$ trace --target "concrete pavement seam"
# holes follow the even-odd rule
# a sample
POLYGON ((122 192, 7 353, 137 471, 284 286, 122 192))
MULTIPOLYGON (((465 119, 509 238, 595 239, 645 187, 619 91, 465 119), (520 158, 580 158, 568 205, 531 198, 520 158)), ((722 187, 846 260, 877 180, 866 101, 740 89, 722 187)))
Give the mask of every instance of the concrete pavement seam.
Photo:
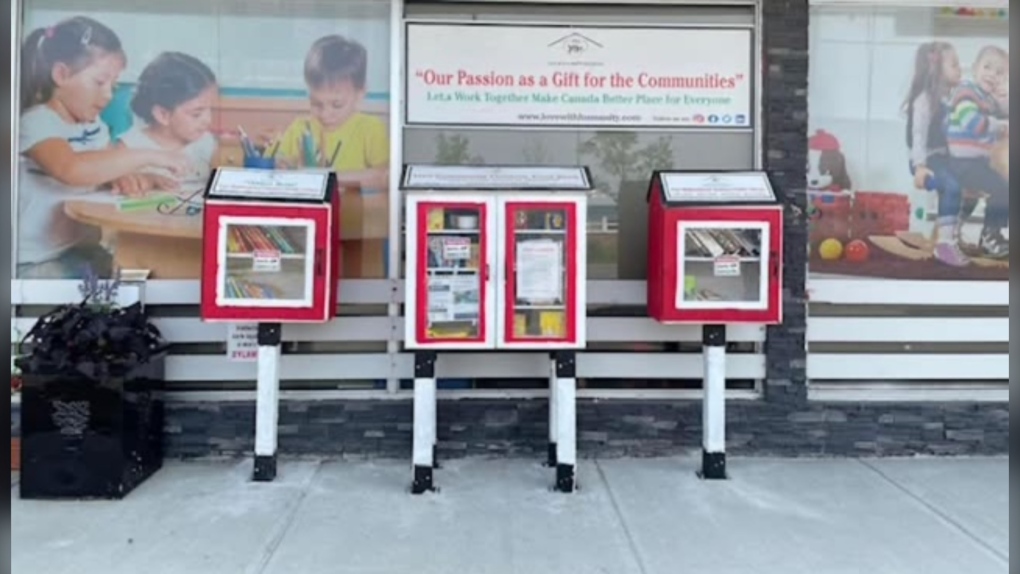
POLYGON ((257 561, 250 565, 245 571, 249 574, 263 574, 268 568, 272 560, 287 534, 293 525, 300 510, 309 493, 310 488, 323 466, 322 461, 316 461, 315 467, 308 477, 300 486, 300 492, 292 507, 283 520, 279 522, 277 527, 270 537, 262 554, 257 561))
POLYGON ((862 459, 857 459, 859 463, 872 471, 889 484, 919 504, 929 512, 960 533, 999 560, 1009 566, 1009 557, 978 537, 965 526, 940 509, 897 481, 877 467, 862 459))
POLYGON ((611 503, 612 507, 618 518, 629 548, 641 574, 648 574, 648 570, 638 547, 637 543, 624 515, 614 492, 598 459, 594 459, 594 463, 599 477, 605 487, 611 503))

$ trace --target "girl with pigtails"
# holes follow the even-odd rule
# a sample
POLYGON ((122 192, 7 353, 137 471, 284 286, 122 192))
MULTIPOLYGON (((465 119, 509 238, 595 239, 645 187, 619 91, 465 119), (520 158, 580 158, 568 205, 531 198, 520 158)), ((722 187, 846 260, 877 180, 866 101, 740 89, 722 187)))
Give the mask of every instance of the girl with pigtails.
POLYGON ((63 201, 94 191, 123 177, 148 168, 163 168, 177 175, 188 168, 187 158, 179 152, 115 148, 111 145, 109 129, 98 117, 111 99, 118 79, 127 62, 120 40, 112 30, 91 18, 77 16, 31 32, 23 42, 20 73, 21 109, 19 132, 19 262, 17 273, 20 278, 77 278, 87 265, 98 272, 109 272, 110 256, 100 245, 93 230, 70 219, 63 211, 63 201))

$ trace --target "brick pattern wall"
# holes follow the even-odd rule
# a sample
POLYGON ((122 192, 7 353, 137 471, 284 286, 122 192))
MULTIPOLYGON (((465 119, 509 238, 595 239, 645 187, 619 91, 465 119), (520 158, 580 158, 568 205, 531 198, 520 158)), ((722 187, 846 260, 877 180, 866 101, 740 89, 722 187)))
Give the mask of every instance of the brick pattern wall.
POLYGON ((768 328, 765 350, 767 362, 767 379, 765 383, 765 398, 768 402, 798 408, 807 402, 806 343, 807 301, 806 297, 807 251, 806 177, 808 129, 807 97, 808 81, 808 29, 809 19, 808 0, 769 0, 763 2, 763 87, 765 167, 785 205, 783 294, 784 324, 768 328))
MULTIPOLYGON (((796 409, 761 401, 729 403, 727 436, 729 453, 783 456, 856 456, 1000 454, 1008 452, 1008 404, 915 404, 809 405, 796 409)), ((279 447, 282 454, 410 459, 413 411, 409 401, 323 401, 319 402, 284 402, 281 408, 279 447)), ((609 401, 583 400, 578 403, 578 448, 581 457, 662 456, 698 450, 701 438, 701 404, 696 401, 609 401)), ((543 459, 547 445, 547 401, 461 400, 438 403, 438 454, 441 458, 486 455, 543 459)), ((194 457, 251 453, 253 446, 255 409, 252 403, 180 403, 169 405, 167 430, 169 456, 194 457)))
MULTIPOLYGON (((764 89, 766 165, 787 207, 784 284, 785 324, 769 329, 766 351, 768 368, 764 400, 728 404, 728 451, 737 454, 805 456, 1002 454, 1008 452, 1009 422, 1008 404, 821 404, 808 402, 806 372, 806 248, 807 236, 805 178, 807 132, 808 0, 768 0, 764 2, 764 89)), ((279 451, 283 454, 410 458, 413 410, 410 401, 339 401, 285 402, 281 407, 279 451)), ((702 408, 699 401, 581 401, 578 405, 578 444, 581 457, 658 456, 700 449, 702 408)), ((547 445, 547 401, 462 400, 440 402, 438 413, 438 455, 445 458, 469 455, 522 456, 542 460, 547 445)), ((189 403, 168 404, 166 432, 169 456, 183 457, 248 454, 253 450, 254 403, 189 403)), ((17 435, 16 414, 12 418, 12 436, 17 435)))

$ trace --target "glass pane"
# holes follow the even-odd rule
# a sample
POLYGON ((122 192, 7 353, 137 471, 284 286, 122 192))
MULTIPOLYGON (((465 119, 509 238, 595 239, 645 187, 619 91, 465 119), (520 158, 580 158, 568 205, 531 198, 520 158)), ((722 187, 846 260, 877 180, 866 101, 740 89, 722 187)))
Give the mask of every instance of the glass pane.
POLYGON ((18 180, 17 276, 36 279, 79 279, 87 269, 107 278, 115 268, 149 269, 151 279, 193 280, 201 277, 203 189, 212 169, 221 166, 273 167, 281 169, 309 164, 331 167, 344 183, 357 183, 360 191, 343 193, 342 276, 346 278, 382 278, 386 276, 389 194, 390 4, 388 0, 299 1, 257 0, 89 0, 23 0, 22 57, 35 61, 47 53, 46 66, 69 65, 76 71, 85 64, 86 52, 114 50, 125 57, 110 59, 102 75, 112 83, 103 90, 69 93, 65 105, 83 112, 68 124, 47 110, 52 94, 36 85, 39 78, 51 78, 53 70, 21 70, 20 146, 31 146, 47 137, 64 137, 86 165, 93 150, 110 150, 111 159, 96 168, 100 179, 62 184, 42 167, 24 162, 18 180), (145 149, 149 163, 141 165, 131 157, 145 149), (88 34, 88 50, 77 52, 88 34), (306 78, 305 61, 315 63, 306 78), (329 102, 350 102, 340 109, 329 102))
POLYGON ((222 287, 226 299, 247 300, 253 299, 266 300, 305 300, 306 274, 306 262, 308 255, 309 228, 302 226, 227 225, 226 270, 222 287))
POLYGON ((966 148, 966 123, 973 93, 980 93, 982 115, 992 124, 1008 127, 1010 18, 1008 9, 995 9, 908 7, 899 2, 886 6, 812 5, 810 14, 811 58, 808 95, 809 149, 807 184, 810 210, 809 269, 814 277, 868 278, 878 280, 959 281, 997 281, 1009 281, 1009 131, 990 130, 980 152, 966 148))
POLYGON ((744 303, 761 301, 761 251, 762 233, 760 229, 724 229, 707 227, 684 227, 683 300, 693 302, 737 302, 744 303))
POLYGON ((512 276, 514 296, 512 324, 507 326, 510 339, 531 338, 561 339, 566 337, 567 316, 566 307, 568 294, 565 261, 565 254, 568 223, 566 210, 559 208, 546 209, 514 209, 513 235, 514 267, 512 276))
POLYGON ((452 208, 427 207, 426 283, 427 327, 426 337, 433 339, 478 339, 482 335, 480 322, 482 311, 482 264, 480 222, 483 216, 481 207, 452 208))

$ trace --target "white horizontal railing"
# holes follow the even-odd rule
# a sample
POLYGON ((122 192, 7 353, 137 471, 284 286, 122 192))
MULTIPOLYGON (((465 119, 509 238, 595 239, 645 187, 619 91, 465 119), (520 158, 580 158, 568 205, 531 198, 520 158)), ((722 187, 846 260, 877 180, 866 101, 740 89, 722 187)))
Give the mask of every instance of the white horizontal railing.
POLYGON ((807 322, 809 397, 816 400, 883 401, 1008 401, 1009 359, 1009 281, 909 281, 834 279, 811 279, 809 289, 813 310, 807 322))
MULTIPOLYGON (((702 333, 699 326, 666 326, 644 317, 588 317, 588 342, 632 346, 633 350, 611 353, 594 349, 578 353, 577 364, 579 379, 700 379, 703 373, 701 354, 642 352, 643 343, 700 343, 702 333)), ((403 302, 403 281, 384 280, 348 280, 340 283, 340 303, 354 311, 360 306, 380 305, 376 314, 343 316, 323 325, 283 325, 283 339, 288 342, 315 343, 371 343, 402 342, 404 334, 404 318, 387 316, 383 305, 403 302)), ((300 352, 284 354, 281 366, 281 378, 288 381, 374 381, 413 378, 413 353, 399 351, 334 353, 300 352)), ((512 379, 548 377, 548 355, 540 352, 494 352, 490 353, 441 353, 436 369, 440 378, 512 379)), ((185 352, 168 356, 167 379, 172 382, 210 383, 254 380, 255 363, 231 361, 225 355, 185 352)), ((197 316, 173 317, 156 315, 153 320, 168 342, 176 344, 223 344, 229 331, 226 324, 202 322, 197 316)), ((727 330, 730 342, 750 344, 759 351, 729 354, 727 375, 732 379, 759 381, 765 378, 765 360, 759 349, 765 338, 765 328, 758 326, 732 326, 727 330)), ((77 281, 23 281, 12 281, 12 303, 25 308, 50 306, 80 300, 77 281)), ((589 307, 644 305, 646 285, 641 281, 591 281, 587 283, 589 307)), ((198 281, 152 281, 143 286, 145 305, 160 307, 198 304, 198 281)), ((583 396, 644 397, 642 389, 583 389, 583 396)), ((379 396, 380 391, 289 391, 300 396, 361 396, 379 396)), ((12 328, 23 334, 30 329, 38 317, 12 317, 12 328)), ((695 396, 700 392, 654 390, 657 396, 695 396)), ((525 396, 541 396, 541 391, 522 390, 525 396)), ((189 397, 210 395, 203 391, 184 394, 189 397)), ((229 392, 229 396, 248 396, 247 391, 229 392)), ((750 392, 734 392, 746 397, 750 392)))

